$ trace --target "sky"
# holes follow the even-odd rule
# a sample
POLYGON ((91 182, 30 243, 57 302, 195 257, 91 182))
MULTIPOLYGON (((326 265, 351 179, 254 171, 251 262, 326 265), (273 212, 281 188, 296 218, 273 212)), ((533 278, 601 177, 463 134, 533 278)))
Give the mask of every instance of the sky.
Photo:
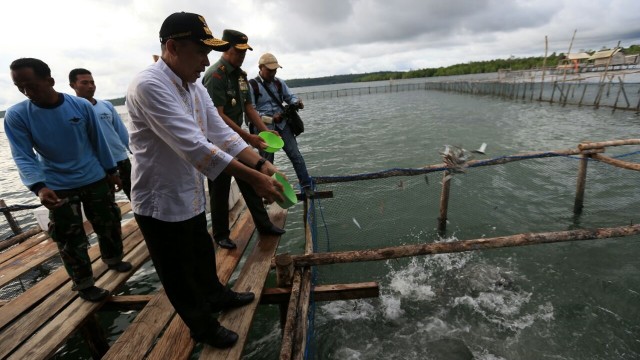
MULTIPOLYGON (((215 37, 221 37, 223 29, 237 29, 247 34, 254 51, 248 53, 243 67, 251 78, 256 75, 258 58, 265 52, 273 53, 283 67, 278 72, 279 77, 287 79, 382 71, 403 71, 444 66, 475 61, 545 55, 545 36, 548 36, 548 53, 573 52, 614 47, 619 43, 624 47, 640 43, 640 0, 393 0, 182 0, 57 0, 5 0, 0 2, 0 70, 0 111, 26 98, 13 86, 8 65, 14 60, 23 57, 40 58, 51 67, 57 91, 74 94, 68 83, 68 73, 72 68, 83 67, 92 71, 97 87, 96 97, 106 99, 123 97, 133 76, 152 63, 152 55, 160 53, 158 33, 163 20, 172 13, 182 11, 197 13, 204 16, 215 37)), ((212 64, 219 58, 219 53, 213 52, 208 56, 212 64)))

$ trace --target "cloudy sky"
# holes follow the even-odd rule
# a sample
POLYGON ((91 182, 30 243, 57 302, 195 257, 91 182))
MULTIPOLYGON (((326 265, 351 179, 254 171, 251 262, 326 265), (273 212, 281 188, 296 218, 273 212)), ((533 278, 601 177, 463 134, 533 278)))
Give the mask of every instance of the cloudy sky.
MULTIPOLYGON (((402 71, 498 58, 540 56, 544 54, 544 38, 548 36, 550 52, 567 52, 573 33, 577 29, 572 52, 615 46, 619 40, 624 48, 640 42, 640 1, 636 0, 397 0, 230 0, 226 1, 206 0, 5 0, 0 3, 0 70, 0 111, 26 98, 15 89, 10 78, 9 63, 20 57, 38 57, 50 65, 58 92, 72 93, 67 80, 68 71, 76 67, 85 67, 92 71, 98 87, 96 97, 107 99, 123 97, 131 77, 151 63, 153 54, 159 54, 158 34, 161 23, 169 14, 179 11, 195 12, 204 16, 215 36, 220 37, 224 28, 245 31, 254 50, 248 54, 243 67, 252 77, 257 73, 257 60, 263 52, 273 52, 284 67, 277 75, 285 79, 392 70, 402 71)), ((217 61, 218 53, 211 52, 211 63, 217 61)))

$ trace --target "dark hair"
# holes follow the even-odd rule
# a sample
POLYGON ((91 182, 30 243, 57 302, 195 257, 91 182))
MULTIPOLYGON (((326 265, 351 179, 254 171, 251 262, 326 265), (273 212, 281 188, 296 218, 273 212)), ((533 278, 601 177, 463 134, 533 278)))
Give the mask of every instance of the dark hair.
POLYGON ((74 83, 76 80, 78 75, 92 75, 90 71, 86 69, 82 68, 78 68, 71 70, 71 72, 69 74, 69 81, 70 83, 74 83))
POLYGON ((29 68, 33 69, 35 75, 41 78, 46 78, 51 77, 51 71, 49 67, 46 63, 41 60, 33 58, 21 58, 12 62, 10 66, 10 70, 13 71, 25 68, 29 68))

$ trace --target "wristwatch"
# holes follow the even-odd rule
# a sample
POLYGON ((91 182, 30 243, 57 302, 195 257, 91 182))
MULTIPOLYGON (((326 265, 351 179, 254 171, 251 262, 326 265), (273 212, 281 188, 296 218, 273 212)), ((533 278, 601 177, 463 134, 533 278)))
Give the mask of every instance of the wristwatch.
POLYGON ((255 170, 260 171, 263 165, 265 164, 266 160, 265 158, 260 158, 260 159, 255 166, 255 170))

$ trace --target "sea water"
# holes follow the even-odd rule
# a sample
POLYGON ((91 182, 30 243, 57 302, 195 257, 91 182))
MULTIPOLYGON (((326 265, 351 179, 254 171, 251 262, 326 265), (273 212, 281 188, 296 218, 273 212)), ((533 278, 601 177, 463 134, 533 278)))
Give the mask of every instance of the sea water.
MULTIPOLYGON (((315 359, 604 359, 634 359, 640 357, 640 240, 637 236, 615 240, 553 244, 342 265, 318 269, 320 283, 377 281, 380 286, 380 298, 315 303, 314 332, 309 342, 315 359)), ((636 113, 566 106, 419 90, 404 92, 308 100, 300 114, 305 122, 305 132, 297 139, 311 176, 345 175, 375 172, 391 168, 411 168, 440 163, 444 145, 458 145, 472 150, 487 142, 487 158, 524 152, 575 148, 579 142, 640 137, 640 119, 636 113)), ((406 211, 393 211, 395 204, 378 204, 377 194, 383 191, 365 182, 333 187, 335 200, 321 200, 329 223, 326 232, 336 250, 344 246, 362 249, 404 244, 488 237, 530 231, 559 231, 582 225, 571 221, 571 209, 551 196, 529 204, 524 200, 560 187, 557 179, 571 176, 575 182, 575 161, 566 160, 570 171, 520 164, 523 176, 511 178, 505 169, 495 169, 474 188, 462 177, 454 179, 452 193, 466 193, 463 221, 452 219, 451 230, 444 238, 434 237, 435 217, 412 215, 437 205, 437 200, 421 198, 421 189, 438 190, 441 176, 429 175, 428 184, 422 178, 393 181, 406 211), (476 198, 497 204, 495 213, 473 205, 476 198), (381 215, 374 219, 359 205, 370 203, 381 215), (372 230, 377 223, 385 223, 384 231, 372 230), (522 178, 534 180, 521 185, 522 178)), ((278 306, 259 306, 244 354, 247 359, 277 359, 280 347, 278 306)), ((0 136, 1 197, 10 204, 36 204, 36 199, 20 183, 4 136, 0 136)), ((638 191, 626 191, 622 197, 614 193, 612 208, 623 203, 621 211, 599 211, 597 216, 585 216, 583 226, 619 226, 638 222, 640 215, 632 205, 640 202, 638 191)), ((291 207, 278 252, 302 253, 304 241, 301 204, 291 207)), ((148 263, 134 275, 121 294, 153 293, 160 287, 152 265, 148 263)), ((123 313, 104 313, 99 315, 113 342, 137 313, 132 311, 123 313)), ((55 357, 62 359, 89 358, 81 339, 73 337, 55 357)), ((277 153, 275 163, 296 183, 295 176, 287 157, 277 153)), ((588 183, 587 187, 616 181, 603 176, 588 183)), ((18 218, 24 227, 34 222, 25 215, 18 218)), ((604 198, 591 204, 607 204, 606 191, 596 193, 604 198)), ((571 199, 576 188, 574 183, 564 190, 571 199)), ((274 286, 274 279, 268 278, 266 286, 274 286)))

